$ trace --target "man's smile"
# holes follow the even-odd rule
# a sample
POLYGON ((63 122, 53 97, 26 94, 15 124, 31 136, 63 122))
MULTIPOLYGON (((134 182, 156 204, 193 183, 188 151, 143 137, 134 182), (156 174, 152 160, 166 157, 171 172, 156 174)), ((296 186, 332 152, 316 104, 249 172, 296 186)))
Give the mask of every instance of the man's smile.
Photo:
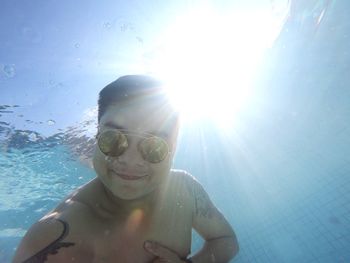
POLYGON ((129 180, 130 181, 135 180, 139 180, 143 179, 149 175, 146 174, 140 175, 133 173, 122 172, 111 170, 109 171, 115 176, 117 176, 125 180, 129 180))

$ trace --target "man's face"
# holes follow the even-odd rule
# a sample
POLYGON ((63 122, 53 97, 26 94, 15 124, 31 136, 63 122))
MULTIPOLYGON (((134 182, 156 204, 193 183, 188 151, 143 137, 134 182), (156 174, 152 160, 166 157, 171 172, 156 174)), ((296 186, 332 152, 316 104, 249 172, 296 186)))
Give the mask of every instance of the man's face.
POLYGON ((131 200, 144 196, 156 189, 157 186, 162 183, 169 173, 176 146, 176 138, 177 134, 170 127, 169 119, 171 116, 171 110, 165 106, 152 104, 138 100, 132 101, 109 106, 107 110, 101 118, 98 131, 100 134, 107 130, 122 130, 126 133, 130 132, 131 134, 127 135, 128 143, 128 148, 119 157, 108 157, 101 152, 97 145, 94 153, 93 164, 98 176, 104 185, 116 196, 122 199, 131 200), (143 139, 145 134, 150 134, 161 137, 168 143, 170 152, 163 161, 156 163, 151 163, 144 160, 137 147, 143 139))

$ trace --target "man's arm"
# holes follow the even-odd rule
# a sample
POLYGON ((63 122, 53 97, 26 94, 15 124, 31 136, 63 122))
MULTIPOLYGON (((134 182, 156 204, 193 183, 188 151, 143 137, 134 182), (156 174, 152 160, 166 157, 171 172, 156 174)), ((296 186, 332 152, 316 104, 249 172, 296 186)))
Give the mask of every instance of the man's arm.
POLYGON ((232 228, 225 218, 215 206, 204 189, 199 182, 194 179, 192 185, 194 200, 193 227, 205 240, 205 243, 202 249, 191 258, 194 263, 201 262, 199 263, 214 262, 218 263, 223 262, 228 262, 239 252, 239 247, 236 236, 232 228))
POLYGON ((49 218, 44 219, 40 220, 31 227, 22 240, 17 250, 13 260, 13 263, 21 262, 26 263, 60 262, 62 262, 64 254, 61 250, 63 250, 67 248, 76 245, 72 242, 65 242, 64 239, 69 233, 69 224, 61 219, 49 218), (50 255, 54 255, 59 253, 59 257, 51 257, 49 262, 48 258, 50 255))

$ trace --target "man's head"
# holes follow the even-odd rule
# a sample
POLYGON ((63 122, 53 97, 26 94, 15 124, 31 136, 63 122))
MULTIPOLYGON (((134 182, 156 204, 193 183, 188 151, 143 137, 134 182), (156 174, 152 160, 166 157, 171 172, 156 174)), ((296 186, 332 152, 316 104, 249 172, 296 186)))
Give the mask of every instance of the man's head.
POLYGON ((103 184, 115 195, 123 199, 135 199, 143 196, 153 191, 168 175, 172 162, 176 146, 179 122, 179 117, 169 101, 161 82, 149 76, 138 75, 122 76, 101 90, 98 103, 98 132, 97 139, 115 154, 111 154, 97 145, 94 156, 94 167, 103 184), (154 152, 161 150, 154 146, 154 141, 161 147, 162 157, 153 162, 154 152), (114 144, 119 144, 123 149, 116 154, 114 144), (148 147, 153 147, 150 152, 148 147), (165 149, 170 149, 165 154, 165 149))

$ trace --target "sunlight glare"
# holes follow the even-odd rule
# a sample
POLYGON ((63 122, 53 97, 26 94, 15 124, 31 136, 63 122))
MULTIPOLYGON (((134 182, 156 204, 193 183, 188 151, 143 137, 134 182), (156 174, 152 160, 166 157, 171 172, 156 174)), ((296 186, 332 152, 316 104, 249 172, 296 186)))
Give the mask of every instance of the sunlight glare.
POLYGON ((152 64, 152 71, 169 83, 169 95, 182 114, 184 120, 192 121, 197 118, 208 117, 219 122, 232 121, 239 110, 248 100, 252 93, 252 83, 255 71, 266 49, 270 47, 279 32, 282 23, 277 21, 271 14, 271 10, 265 9, 249 12, 237 11, 225 14, 217 12, 212 8, 202 8, 190 12, 178 18, 176 22, 163 34, 161 47, 158 55, 152 64))

